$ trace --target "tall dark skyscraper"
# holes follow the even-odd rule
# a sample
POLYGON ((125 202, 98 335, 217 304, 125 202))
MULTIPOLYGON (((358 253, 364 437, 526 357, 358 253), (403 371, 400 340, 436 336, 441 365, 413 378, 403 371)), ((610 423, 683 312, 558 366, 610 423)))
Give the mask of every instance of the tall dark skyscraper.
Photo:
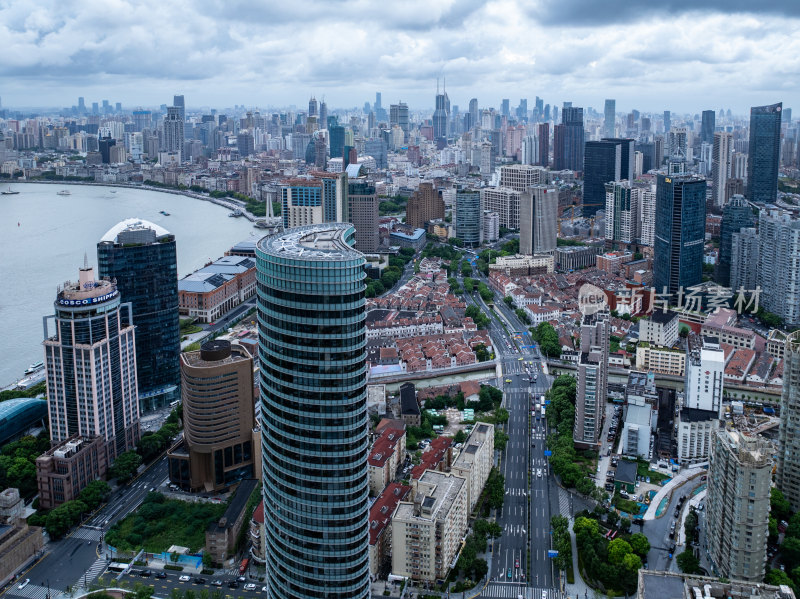
POLYGON ((606 202, 606 195, 605 184, 613 181, 630 180, 634 172, 634 139, 604 139, 600 141, 590 141, 585 144, 584 167, 583 215, 587 217, 593 217, 598 209, 603 209, 606 202))
POLYGON ((732 240, 733 234, 738 232, 743 228, 755 226, 755 217, 750 206, 742 195, 733 195, 723 209, 723 214, 721 223, 719 257, 716 276, 717 283, 726 287, 730 285, 730 277, 732 254, 732 240))
POLYGON ((366 386, 364 255, 353 249, 355 232, 351 224, 330 223, 294 228, 260 240, 256 249, 259 282, 258 311, 261 324, 259 341, 263 482, 267 598, 273 599, 369 599, 369 494, 366 386))
POLYGON ((123 300, 131 303, 136 331, 136 365, 141 411, 148 411, 165 406, 180 397, 180 339, 178 282, 175 237, 160 226, 139 219, 128 219, 119 223, 105 234, 97 246, 99 277, 114 280, 123 300))
POLYGON ((343 150, 344 152, 345 138, 345 128, 340 125, 334 125, 329 128, 330 146, 329 150, 331 158, 344 157, 343 150))
POLYGON ((444 88, 440 94, 437 81, 437 93, 435 99, 435 110, 433 114, 433 134, 435 140, 446 139, 448 132, 447 128, 449 117, 449 99, 444 88))
POLYGON ((673 302, 677 301, 677 292, 702 282, 703 247, 705 232, 706 202, 706 180, 698 177, 658 175, 656 195, 654 258, 654 286, 658 294, 665 289, 673 296, 669 299, 673 302))
POLYGON ((510 100, 506 98, 501 100, 501 116, 509 117, 510 115, 510 100))
POLYGON ((598 209, 604 209, 606 201, 605 184, 614 181, 620 181, 621 163, 621 144, 608 141, 590 141, 585 143, 584 170, 583 203, 583 215, 587 217, 593 217, 598 209))
POLYGON ((579 171, 583 168, 584 140, 583 115, 583 108, 568 106, 566 102, 562 112, 562 123, 554 128, 554 170, 570 170, 579 171))
MULTIPOLYGON (((318 102, 314 96, 312 96, 309 101, 308 108, 308 116, 318 116, 319 113, 318 108, 318 102)), ((320 123, 320 128, 324 128, 324 125, 320 123)))
POLYGON ((669 133, 671 129, 671 115, 670 111, 666 110, 663 112, 664 130, 665 134, 669 133))
POLYGON ((549 166, 550 133, 550 127, 549 122, 545 122, 538 125, 539 162, 543 166, 549 166))
POLYGON ((701 131, 701 141, 705 143, 714 144, 715 121, 716 115, 714 110, 706 110, 702 112, 701 131))
POLYGON ((777 183, 780 154, 780 138, 782 102, 767 106, 751 107, 750 122, 749 153, 747 167, 748 172, 747 191, 748 199, 754 202, 775 202, 777 198, 777 183))

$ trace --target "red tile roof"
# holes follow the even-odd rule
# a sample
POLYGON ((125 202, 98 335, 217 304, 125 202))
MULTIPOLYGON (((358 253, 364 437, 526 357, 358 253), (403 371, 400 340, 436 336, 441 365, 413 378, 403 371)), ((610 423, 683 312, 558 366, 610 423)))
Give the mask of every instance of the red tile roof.
POLYGON ((370 524, 370 545, 374 545, 383 531, 387 526, 391 520, 392 515, 396 508, 399 502, 403 500, 411 491, 411 486, 392 482, 384 489, 375 501, 370 508, 369 516, 370 524))
POLYGON ((257 506, 254 511, 251 519, 259 524, 264 524, 264 503, 262 499, 257 506))

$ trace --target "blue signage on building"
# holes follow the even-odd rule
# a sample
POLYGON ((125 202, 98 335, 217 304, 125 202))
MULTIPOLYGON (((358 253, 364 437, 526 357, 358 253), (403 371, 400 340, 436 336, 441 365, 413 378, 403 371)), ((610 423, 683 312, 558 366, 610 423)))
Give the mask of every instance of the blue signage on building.
POLYGON ((72 300, 59 298, 58 301, 59 305, 66 306, 81 306, 101 303, 114 297, 119 293, 116 289, 101 296, 89 298, 72 300))

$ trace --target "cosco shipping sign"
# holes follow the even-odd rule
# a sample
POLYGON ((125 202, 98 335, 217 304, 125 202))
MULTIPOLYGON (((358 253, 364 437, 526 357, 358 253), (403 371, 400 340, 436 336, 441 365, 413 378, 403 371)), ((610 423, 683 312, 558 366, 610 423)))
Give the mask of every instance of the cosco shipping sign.
POLYGON ((80 306, 101 303, 114 297, 119 293, 115 290, 111 292, 97 297, 76 300, 64 299, 58 299, 58 304, 65 306, 80 306))

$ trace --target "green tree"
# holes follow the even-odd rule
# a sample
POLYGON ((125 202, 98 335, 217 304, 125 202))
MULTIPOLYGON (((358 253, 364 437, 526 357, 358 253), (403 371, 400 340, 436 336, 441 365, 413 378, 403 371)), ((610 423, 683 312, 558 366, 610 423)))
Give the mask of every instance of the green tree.
POLYGON ((794 537, 787 537, 780 547, 780 551, 782 559, 788 571, 792 570, 800 565, 800 538, 794 537))
POLYGON ((458 430, 453 439, 453 443, 455 444, 459 444, 464 442, 467 438, 466 433, 462 430, 458 430))
POLYGON ((616 538, 608 543, 608 558, 610 563, 618 565, 622 564, 625 556, 632 553, 632 548, 628 542, 621 538, 616 538))
POLYGON ((100 480, 96 480, 89 483, 80 493, 78 498, 85 503, 88 510, 93 511, 108 499, 111 489, 107 482, 100 480))
POLYGON ((119 483, 124 483, 130 480, 135 474, 139 466, 142 462, 142 457, 136 452, 131 450, 123 453, 118 456, 114 463, 108 471, 109 477, 117 479, 119 483))
POLYGON ((593 489, 596 488, 592 480, 584 477, 577 482, 576 486, 576 490, 583 495, 588 496, 592 493, 593 489))
POLYGON ((622 565, 626 570, 631 571, 637 572, 642 566, 642 562, 641 558, 637 555, 633 553, 628 553, 623 558, 622 565))
POLYGON ((504 303, 506 303, 507 306, 511 307, 513 304, 513 298, 509 296, 505 296, 503 299, 504 303))
POLYGON ((776 586, 787 585, 796 588, 795 585, 787 573, 778 569, 770 569, 765 576, 765 583, 776 586))
POLYGON ((700 574, 700 564, 699 560, 690 549, 688 549, 677 555, 676 562, 681 571, 682 572, 688 574, 700 574))
POLYGON ((182 599, 183 595, 182 591, 181 590, 177 588, 173 588, 170 592, 170 599, 182 599))
POLYGON ((474 290, 475 284, 475 283, 474 279, 468 278, 464 278, 463 284, 464 288, 464 291, 469 294, 472 294, 474 290))
POLYGON ((636 533, 631 535, 628 541, 634 553, 635 553, 644 559, 650 550, 650 545, 649 541, 645 535, 641 533, 636 533))
POLYGON ((482 558, 478 558, 473 561, 472 569, 473 569, 474 578, 477 582, 482 579, 487 575, 488 571, 488 564, 486 560, 482 558))

